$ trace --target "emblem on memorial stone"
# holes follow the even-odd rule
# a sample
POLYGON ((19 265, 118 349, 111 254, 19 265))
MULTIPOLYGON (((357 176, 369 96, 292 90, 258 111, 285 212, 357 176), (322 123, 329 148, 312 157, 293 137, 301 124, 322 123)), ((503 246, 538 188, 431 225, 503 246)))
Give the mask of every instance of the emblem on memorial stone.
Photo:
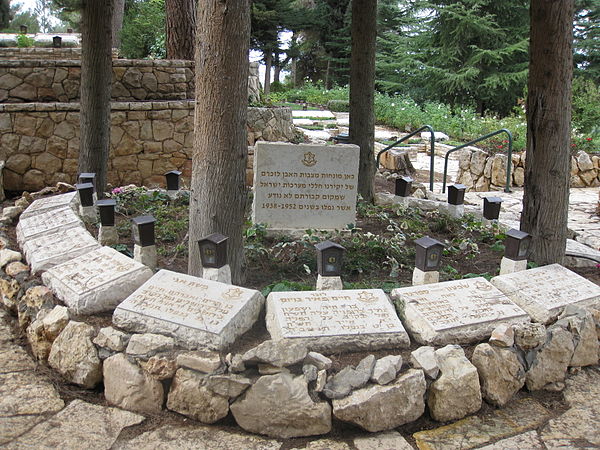
POLYGON ((358 300, 365 303, 372 303, 377 301, 377 297, 372 293, 364 291, 358 294, 358 300))
POLYGON ((476 289, 482 291, 489 291, 493 289, 493 285, 489 284, 490 283, 480 282, 479 281, 475 283, 475 285, 476 289))
POLYGON ((223 293, 222 296, 224 299, 235 300, 241 298, 243 292, 241 289, 237 288, 231 288, 223 293))
POLYGON ((309 151, 304 154, 304 158, 302 162, 305 166, 310 167, 314 166, 317 162, 315 155, 315 154, 309 151))

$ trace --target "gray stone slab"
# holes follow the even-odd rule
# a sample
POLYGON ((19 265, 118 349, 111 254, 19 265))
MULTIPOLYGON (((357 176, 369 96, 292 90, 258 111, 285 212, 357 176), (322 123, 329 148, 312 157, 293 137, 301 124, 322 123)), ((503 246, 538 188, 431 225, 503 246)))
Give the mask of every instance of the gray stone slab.
POLYGON ((264 303, 264 297, 257 291, 166 270, 161 270, 134 292, 116 308, 113 317, 113 324, 126 330, 136 332, 165 334, 176 338, 180 344, 188 348, 207 347, 217 349, 224 349, 238 337, 252 327, 256 321, 264 303))
POLYGON ((599 303, 600 299, 600 287, 592 282, 558 264, 550 265, 495 277, 491 280, 492 284, 503 292, 531 316, 532 320, 536 322, 547 323, 559 315, 563 308, 570 304, 577 304, 583 306, 599 303))
POLYGON ((273 339, 293 339, 302 342, 311 350, 323 351, 372 350, 399 347, 408 347, 410 343, 408 336, 386 294, 380 289, 363 290, 302 291, 294 292, 272 292, 267 299, 266 326, 273 339))
POLYGON ((0 445, 6 444, 32 428, 37 424, 45 420, 45 416, 35 415, 19 415, 21 416, 4 417, 0 417, 0 445))
POLYGON ((525 312, 483 277, 457 280, 433 284, 396 289, 392 290, 392 297, 402 312, 403 322, 412 337, 421 344, 430 345, 465 344, 478 341, 490 336, 494 328, 500 324, 511 323, 528 322, 529 318, 525 312))
POLYGON ((83 223, 77 214, 68 206, 44 211, 25 218, 21 218, 16 228, 17 241, 22 246, 29 240, 51 233, 58 231, 63 231, 69 228, 78 227, 84 227, 83 223))
POLYGON ((262 223, 273 229, 345 229, 347 225, 355 223, 355 213, 357 193, 358 173, 359 147, 352 145, 299 145, 279 143, 267 143, 262 141, 257 143, 254 156, 254 188, 253 219, 254 223, 262 223))
POLYGON ((63 194, 42 198, 34 201, 23 211, 20 217, 22 219, 48 211, 62 208, 66 206, 76 209, 78 203, 77 192, 69 192, 63 194))
POLYGON ((22 249, 29 264, 30 264, 32 272, 36 273, 50 268, 93 250, 100 248, 100 244, 96 240, 84 227, 75 227, 64 230, 57 230, 54 232, 28 240, 24 243, 22 249))
POLYGON ((105 311, 111 311, 121 302, 152 276, 152 271, 145 266, 109 247, 101 247, 51 268, 42 274, 43 282, 76 314, 90 314, 105 311))

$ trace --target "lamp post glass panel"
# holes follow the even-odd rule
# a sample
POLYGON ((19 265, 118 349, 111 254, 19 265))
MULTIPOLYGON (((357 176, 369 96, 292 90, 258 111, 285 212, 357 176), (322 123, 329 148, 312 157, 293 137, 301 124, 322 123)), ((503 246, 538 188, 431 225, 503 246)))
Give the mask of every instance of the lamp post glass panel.
POLYGON ((528 256, 532 237, 528 233, 515 229, 511 229, 506 233, 505 246, 505 257, 515 261, 526 260, 528 256))
POLYGON ((94 190, 95 188, 95 182, 96 174, 94 173, 81 173, 79 176, 79 183, 92 183, 94 186, 94 190))
POLYGON ((415 266, 422 271, 426 272, 429 271, 437 271, 440 266, 442 253, 445 246, 440 242, 425 235, 425 237, 415 240, 416 248, 416 255, 415 266))
POLYGON ((330 241, 325 241, 315 245, 318 254, 317 257, 317 268, 318 274, 324 277, 341 276, 342 268, 343 255, 345 251, 345 247, 330 241))
POLYGON ((227 263, 227 243, 228 237, 219 233, 214 233, 198 241, 201 259, 203 268, 219 268, 225 266, 227 263))
POLYGON ((166 182, 167 186, 167 190, 172 191, 176 191, 180 189, 180 176, 182 172, 174 170, 169 172, 165 173, 166 182))
POLYGON ((499 217, 502 200, 502 198, 498 197, 485 197, 483 203, 483 215, 485 219, 492 220, 497 220, 499 217))
POLYGON ((147 216, 139 216, 132 219, 132 232, 135 244, 139 246, 144 247, 155 245, 155 218, 149 215, 147 216))
POLYGON ((402 197, 409 197, 411 193, 412 183, 414 180, 410 177, 405 176, 396 178, 395 187, 395 195, 402 197))
POLYGON ((76 184, 75 186, 77 190, 79 195, 80 201, 82 207, 88 207, 94 205, 94 201, 93 197, 94 187, 92 183, 82 183, 80 184, 76 184))
POLYGON ((99 209, 101 225, 105 227, 111 226, 115 226, 115 213, 116 201, 113 199, 105 199, 95 202, 99 209))
POLYGON ((448 187, 448 203, 454 205, 460 205, 464 204, 464 199, 466 188, 466 186, 461 184, 455 184, 448 187))

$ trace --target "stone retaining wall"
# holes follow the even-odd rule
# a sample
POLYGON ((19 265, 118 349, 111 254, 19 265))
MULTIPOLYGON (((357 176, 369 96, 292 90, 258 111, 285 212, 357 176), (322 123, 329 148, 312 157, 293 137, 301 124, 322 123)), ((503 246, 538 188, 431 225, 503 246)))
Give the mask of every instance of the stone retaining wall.
MULTIPOLYGON (((114 186, 132 184, 155 186, 164 184, 164 173, 171 170, 182 170, 184 179, 182 183, 188 183, 191 171, 194 101, 171 101, 167 102, 116 102, 112 104, 111 122, 111 144, 108 171, 108 182, 114 186)), ((79 147, 79 103, 34 103, 30 104, 0 104, 0 160, 6 161, 4 172, 4 190, 37 190, 60 181, 74 182, 77 174, 77 162, 79 147)), ((249 146, 259 139, 274 141, 288 141, 294 138, 291 110, 287 108, 248 108, 248 134, 249 146)))
MULTIPOLYGON (((503 190, 506 182, 507 155, 499 153, 493 155, 481 150, 462 150, 459 160, 459 170, 456 182, 466 185, 468 191, 478 191, 503 190)), ((600 156, 591 156, 585 152, 581 151, 571 157, 571 187, 595 187, 600 186, 600 156)), ((512 154, 511 174, 512 186, 522 187, 524 183, 524 168, 526 157, 526 152, 512 154)))
MULTIPOLYGON (((64 46, 60 48, 45 48, 33 47, 29 48, 7 47, 0 47, 0 59, 3 63, 7 60, 61 60, 67 60, 80 59, 81 55, 81 48, 77 47, 70 48, 64 46)), ((118 52, 113 49, 113 57, 118 58, 118 52)))

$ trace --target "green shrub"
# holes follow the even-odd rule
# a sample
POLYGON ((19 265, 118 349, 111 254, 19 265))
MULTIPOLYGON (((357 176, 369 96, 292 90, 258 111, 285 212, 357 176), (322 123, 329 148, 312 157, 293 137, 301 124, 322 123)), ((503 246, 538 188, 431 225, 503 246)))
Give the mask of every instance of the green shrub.
POLYGON ((349 101, 347 100, 329 100, 326 105, 328 110, 336 112, 348 112, 349 110, 349 101))
POLYGON ((32 47, 34 44, 34 39, 24 34, 18 34, 16 38, 17 42, 17 46, 20 48, 32 47))

